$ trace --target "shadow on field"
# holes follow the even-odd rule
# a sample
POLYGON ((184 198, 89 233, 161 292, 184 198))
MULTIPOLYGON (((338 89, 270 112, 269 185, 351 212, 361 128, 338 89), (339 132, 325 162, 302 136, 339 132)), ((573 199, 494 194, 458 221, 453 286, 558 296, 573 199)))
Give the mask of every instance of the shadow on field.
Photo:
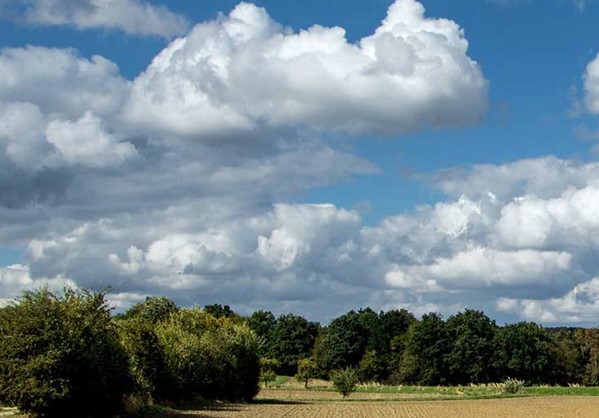
POLYGON ((193 407, 192 406, 180 407, 177 409, 169 408, 167 412, 162 414, 160 418, 189 418, 191 415, 195 418, 209 418, 208 412, 229 412, 233 413, 242 411, 243 404, 212 404, 210 405, 205 405, 193 407))
POLYGON ((188 418, 192 416, 195 418, 209 418, 211 412, 227 412, 232 413, 241 412, 249 405, 296 405, 305 404, 306 402, 295 401, 291 400, 265 399, 259 399, 246 404, 224 403, 220 403, 196 405, 190 405, 180 406, 177 408, 169 408, 168 411, 164 411, 160 416, 162 418, 188 418))

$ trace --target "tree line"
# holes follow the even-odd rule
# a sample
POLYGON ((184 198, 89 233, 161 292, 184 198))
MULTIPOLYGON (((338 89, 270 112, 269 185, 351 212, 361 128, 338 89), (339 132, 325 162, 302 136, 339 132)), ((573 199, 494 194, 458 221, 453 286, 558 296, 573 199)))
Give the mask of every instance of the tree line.
POLYGON ((376 312, 368 308, 342 314, 323 327, 292 314, 276 317, 269 311, 256 311, 248 319, 248 325, 262 340, 260 355, 277 361, 277 373, 291 375, 298 372, 297 366, 302 359, 309 359, 314 365, 312 376, 327 378, 332 371, 350 367, 356 369, 359 381, 395 384, 428 385, 463 385, 501 382, 508 378, 521 380, 530 385, 537 384, 563 385, 574 384, 594 386, 599 384, 599 329, 577 328, 547 329, 530 321, 500 326, 482 312, 468 309, 444 320, 441 315, 432 312, 419 319, 405 309, 376 312))
POLYGON ((405 309, 376 312, 368 308, 343 314, 324 326, 295 314, 276 315, 262 309, 248 316, 237 315, 229 306, 217 304, 183 309, 166 297, 149 297, 119 315, 112 315, 104 292, 81 291, 66 289, 61 293, 42 289, 26 292, 16 301, 0 310, 0 403, 19 407, 23 411, 46 417, 66 416, 76 410, 80 417, 109 416, 123 411, 124 407, 133 403, 177 403, 201 399, 250 400, 258 393, 260 379, 267 383, 278 375, 294 375, 307 385, 310 379, 343 377, 339 370, 350 371, 359 381, 395 384, 438 385, 458 385, 500 382, 508 378, 519 379, 529 384, 599 384, 599 329, 546 329, 534 323, 524 322, 500 326, 481 311, 467 310, 445 319, 435 312, 418 319, 405 309))

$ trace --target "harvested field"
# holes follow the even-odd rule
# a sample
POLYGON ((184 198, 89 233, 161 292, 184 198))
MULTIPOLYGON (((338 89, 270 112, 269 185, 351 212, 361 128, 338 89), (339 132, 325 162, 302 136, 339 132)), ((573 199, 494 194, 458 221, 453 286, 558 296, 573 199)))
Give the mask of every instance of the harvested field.
POLYGON ((226 405, 199 412, 189 411, 182 411, 175 417, 222 418, 257 418, 262 417, 277 418, 281 417, 316 418, 365 418, 386 417, 409 418, 521 418, 599 418, 599 399, 592 397, 549 397, 547 398, 521 398, 488 400, 422 401, 389 402, 385 401, 343 402, 325 402, 274 404, 226 405))
MULTIPOLYGON (((292 401, 302 402, 325 401, 338 401, 342 400, 342 396, 338 393, 333 391, 307 390, 276 390, 263 389, 256 398, 258 401, 267 400, 272 400, 288 402, 292 401)), ((417 393, 371 392, 353 392, 348 400, 354 401, 359 400, 404 400, 429 398, 450 398, 454 397, 457 399, 458 395, 452 396, 441 393, 440 394, 432 393, 421 394, 417 393)), ((498 391, 499 395, 502 392, 498 391)))

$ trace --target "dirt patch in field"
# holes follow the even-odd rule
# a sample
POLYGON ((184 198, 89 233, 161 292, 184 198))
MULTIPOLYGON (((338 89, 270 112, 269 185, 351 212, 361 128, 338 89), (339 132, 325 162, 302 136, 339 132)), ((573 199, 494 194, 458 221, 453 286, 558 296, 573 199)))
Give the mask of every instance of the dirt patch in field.
POLYGON ((278 418, 334 418, 338 417, 351 418, 520 418, 599 418, 599 399, 592 397, 551 397, 549 398, 527 398, 465 401, 420 401, 390 402, 386 401, 372 402, 331 402, 268 404, 225 405, 202 411, 183 411, 172 417, 221 418, 257 418, 261 417, 278 418))

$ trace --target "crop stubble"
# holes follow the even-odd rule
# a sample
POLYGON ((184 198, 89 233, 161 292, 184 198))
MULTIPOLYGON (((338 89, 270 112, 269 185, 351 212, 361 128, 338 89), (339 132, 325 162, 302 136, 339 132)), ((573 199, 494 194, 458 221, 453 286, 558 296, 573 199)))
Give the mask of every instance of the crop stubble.
POLYGON ((599 399, 595 397, 545 397, 541 398, 526 398, 483 400, 427 401, 398 401, 330 402, 320 402, 289 404, 260 404, 234 405, 200 413, 189 413, 189 415, 204 418, 257 418, 261 417, 278 418, 384 418, 505 418, 599 418, 599 399))

